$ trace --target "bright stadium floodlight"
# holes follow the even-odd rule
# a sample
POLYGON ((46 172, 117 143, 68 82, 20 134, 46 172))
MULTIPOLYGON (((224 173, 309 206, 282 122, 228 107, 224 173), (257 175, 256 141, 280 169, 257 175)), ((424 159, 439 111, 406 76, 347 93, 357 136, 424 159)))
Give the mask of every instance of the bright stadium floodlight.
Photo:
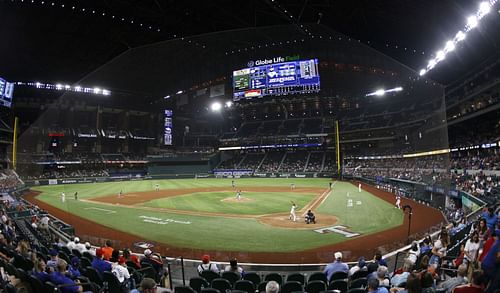
POLYGON ((96 94, 100 94, 101 90, 100 88, 94 87, 93 89, 93 93, 96 94))
POLYGON ((221 110, 222 106, 219 102, 215 102, 211 104, 211 109, 213 112, 217 112, 221 110))
POLYGON ((70 85, 66 85, 64 86, 66 90, 70 90, 71 88, 71 86, 70 85))
POLYGON ((444 49, 445 53, 453 51, 455 48, 455 43, 453 41, 449 40, 450 41, 447 41, 444 49))
POLYGON ((455 38, 457 42, 463 41, 466 37, 465 33, 461 31, 460 31, 456 34, 455 38))
POLYGON ((374 95, 379 96, 383 96, 385 94, 385 90, 384 89, 380 89, 374 92, 374 95))
POLYGON ((437 52, 436 55, 436 61, 438 62, 444 60, 446 55, 444 51, 441 50, 437 52))
POLYGON ((103 89, 102 92, 103 95, 108 96, 112 93, 108 90, 106 89, 103 89))
POLYGON ((478 18, 474 15, 467 17, 467 24, 470 29, 472 29, 476 27, 477 27, 478 23, 478 18))
POLYGON ((419 73, 420 77, 421 76, 425 75, 427 71, 425 69, 421 69, 419 73))
POLYGON ((61 84, 56 84, 56 89, 58 90, 62 90, 62 88, 63 88, 61 84))
POLYGON ((75 86, 75 91, 77 92, 81 92, 82 91, 82 87, 80 86, 75 86))
POLYGON ((227 101, 225 104, 226 107, 228 108, 232 107, 232 101, 227 101))
POLYGON ((491 4, 485 1, 483 2, 481 2, 479 6, 479 14, 481 18, 485 15, 489 13, 491 10, 491 4))
POLYGON ((182 94, 183 92, 184 91, 181 90, 177 91, 176 95, 177 94, 182 94))

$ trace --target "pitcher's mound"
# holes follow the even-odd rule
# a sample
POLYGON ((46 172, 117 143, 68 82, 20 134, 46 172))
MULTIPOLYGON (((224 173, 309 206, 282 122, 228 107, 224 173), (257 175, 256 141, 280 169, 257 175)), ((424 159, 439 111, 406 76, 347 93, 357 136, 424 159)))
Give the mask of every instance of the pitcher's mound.
POLYGON ((301 216, 297 217, 295 222, 289 219, 289 213, 283 214, 276 214, 268 215, 258 218, 261 223, 273 226, 285 228, 302 229, 316 229, 321 227, 332 226, 336 224, 338 220, 335 216, 329 215, 315 214, 316 218, 316 224, 306 224, 305 219, 301 216))
POLYGON ((223 202, 230 202, 239 203, 252 202, 256 200, 249 198, 245 197, 241 197, 239 200, 234 197, 230 197, 220 200, 223 202))

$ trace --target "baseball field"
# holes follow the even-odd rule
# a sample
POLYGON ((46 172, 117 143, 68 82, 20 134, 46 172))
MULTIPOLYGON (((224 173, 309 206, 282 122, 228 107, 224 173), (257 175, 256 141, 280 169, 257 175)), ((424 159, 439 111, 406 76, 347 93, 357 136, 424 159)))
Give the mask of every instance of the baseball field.
MULTIPOLYGON (((144 241, 155 244, 155 250, 171 256, 182 255, 186 257, 198 258, 201 253, 210 253, 223 259, 236 254, 241 261, 276 262, 305 262, 330 261, 332 249, 347 251, 346 255, 355 258, 359 254, 382 245, 399 241, 406 238, 405 216, 402 210, 394 208, 395 196, 366 185, 359 192, 357 183, 333 182, 333 188, 329 188, 330 179, 300 179, 262 178, 258 179, 234 179, 234 186, 232 179, 192 179, 132 181, 41 186, 32 189, 28 199, 65 221, 74 225, 77 235, 115 239, 119 245, 133 247, 133 242, 144 241), (316 214, 317 224, 306 224, 303 217, 309 208, 316 214), (292 203, 297 205, 297 222, 288 219, 292 203), (236 195, 239 190, 241 194, 239 200, 236 195)), ((441 214, 433 209, 412 202, 415 222, 411 232, 420 232, 442 221, 441 214)))

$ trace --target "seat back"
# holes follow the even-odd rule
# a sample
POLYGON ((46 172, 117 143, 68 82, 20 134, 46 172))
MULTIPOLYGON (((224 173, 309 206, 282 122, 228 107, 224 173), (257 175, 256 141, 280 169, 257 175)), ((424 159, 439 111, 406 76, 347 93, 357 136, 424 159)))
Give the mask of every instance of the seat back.
POLYGON ((101 277, 95 268, 88 266, 85 270, 83 274, 85 276, 91 281, 101 286, 103 285, 103 282, 101 277))
POLYGON ((103 281, 104 287, 107 287, 107 292, 110 293, 122 293, 123 291, 121 287, 121 285, 117 278, 113 273, 109 272, 105 271, 107 272, 103 272, 103 281))
POLYGON ((308 282, 306 287, 305 290, 306 292, 311 293, 318 293, 326 290, 327 289, 326 285, 323 281, 319 280, 315 280, 308 282))
POLYGON ((305 276, 303 274, 299 273, 294 273, 289 275, 288 275, 286 280, 289 281, 296 281, 302 284, 303 286, 305 283, 305 276))
POLYGON ((44 286, 42 282, 37 278, 35 276, 29 275, 28 278, 29 283, 34 292, 43 292, 44 290, 44 286))
POLYGON ((79 257, 77 258, 81 258, 82 256, 82 255, 79 250, 75 249, 72 249, 71 251, 73 255, 79 257))
POLYGON ((255 287, 254 283, 248 280, 237 280, 234 285, 234 289, 237 290, 245 291, 248 293, 255 293, 255 287))
POLYGON ((196 291, 192 288, 189 286, 177 286, 174 288, 174 292, 177 293, 196 293, 196 291))
POLYGON ((368 271, 366 270, 360 270, 356 271, 351 277, 351 280, 355 280, 361 278, 366 278, 368 275, 368 271))
POLYGON ((238 273, 236 272, 226 271, 221 274, 221 277, 227 280, 232 284, 230 285, 234 285, 235 282, 239 280, 241 280, 241 275, 238 273))
POLYGON ((281 286, 283 283, 283 278, 280 274, 276 273, 270 273, 265 276, 265 281, 275 281, 281 286))
POLYGON ((300 282, 296 281, 288 281, 284 283, 281 289, 281 293, 291 293, 297 291, 302 291, 304 290, 302 285, 300 282))
POLYGON ((255 272, 248 272, 244 274, 243 279, 251 281, 254 285, 256 288, 261 282, 261 277, 255 272))
POLYGON ((317 280, 323 281, 325 285, 329 283, 328 282, 326 275, 322 272, 315 272, 310 275, 308 281, 309 282, 317 280))
POLYGON ((348 278, 348 274, 346 272, 342 272, 341 271, 333 273, 330 280, 328 281, 331 282, 335 280, 341 280, 346 279, 348 278))
POLYGON ((52 293, 58 292, 57 291, 57 287, 51 282, 48 281, 44 283, 44 291, 41 292, 52 293))
POLYGON ((346 293, 348 288, 348 285, 346 280, 335 280, 331 282, 328 287, 328 290, 338 290, 342 293, 346 293))
POLYGON ((207 280, 207 282, 211 283, 214 279, 219 278, 220 278, 220 276, 219 274, 212 271, 206 270, 205 270, 201 272, 200 276, 207 280))
POLYGON ((350 289, 346 292, 349 293, 366 293, 366 289, 360 288, 353 288, 351 289, 350 289))
POLYGON ((203 288, 201 291, 201 293, 223 293, 218 290, 213 288, 203 288))
POLYGON ((358 279, 351 281, 350 288, 350 289, 355 288, 366 288, 367 284, 367 278, 358 278, 358 279))
POLYGON ((258 283, 257 290, 259 292, 265 292, 266 290, 266 286, 268 282, 266 281, 262 281, 259 285, 258 283))
POLYGON ((201 277, 192 277, 189 282, 189 286, 197 292, 200 293, 203 287, 204 288, 208 288, 209 286, 209 284, 206 279, 205 279, 201 277))
POLYGON ((213 288, 218 290, 221 292, 226 292, 226 290, 231 290, 232 286, 230 282, 228 280, 221 278, 217 278, 211 281, 211 288, 213 288))

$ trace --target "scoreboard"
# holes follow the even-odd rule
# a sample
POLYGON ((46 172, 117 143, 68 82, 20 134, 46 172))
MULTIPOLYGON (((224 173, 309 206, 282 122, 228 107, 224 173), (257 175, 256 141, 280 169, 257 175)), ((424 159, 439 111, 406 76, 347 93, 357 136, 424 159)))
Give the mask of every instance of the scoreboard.
POLYGON ((6 79, 0 78, 0 106, 11 107, 12 103, 14 87, 14 83, 10 83, 5 80, 6 79))
POLYGON ((280 95, 317 92, 320 90, 320 79, 318 69, 318 59, 311 59, 309 60, 294 61, 251 67, 233 71, 233 101, 244 99, 260 98, 268 95, 280 95))

